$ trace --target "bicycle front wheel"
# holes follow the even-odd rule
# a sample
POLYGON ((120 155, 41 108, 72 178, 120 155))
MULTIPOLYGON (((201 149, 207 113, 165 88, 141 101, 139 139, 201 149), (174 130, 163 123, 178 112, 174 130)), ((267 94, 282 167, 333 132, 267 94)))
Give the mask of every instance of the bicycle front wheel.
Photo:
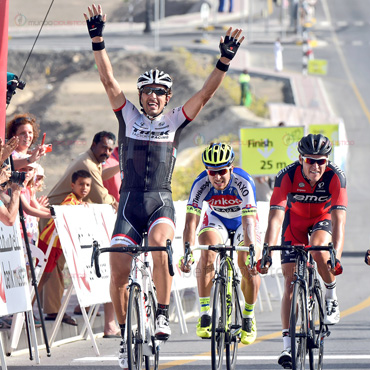
MULTIPOLYGON (((158 370, 159 362, 159 347, 158 342, 155 338, 155 328, 156 310, 156 306, 152 291, 148 293, 148 298, 146 308, 147 306, 147 312, 146 312, 149 324, 149 332, 147 333, 146 344, 150 348, 153 355, 153 370, 158 370)), ((145 360, 145 369, 150 370, 150 356, 144 356, 145 360)))
POLYGON ((311 338, 308 346, 309 348, 309 358, 310 370, 321 370, 323 365, 324 343, 324 338, 326 335, 325 326, 323 323, 324 317, 324 313, 322 303, 322 292, 319 287, 315 287, 312 293, 312 297, 310 298, 309 321, 310 328, 312 332, 312 338, 311 338))
POLYGON ((143 365, 143 348, 142 350, 143 338, 140 311, 140 288, 137 284, 133 284, 130 289, 128 305, 127 318, 127 342, 128 364, 128 370, 141 370, 143 365))
POLYGON ((226 317, 226 289, 225 282, 220 279, 216 280, 214 291, 213 305, 212 316, 212 324, 211 347, 211 356, 212 370, 219 370, 222 368, 224 352, 225 343, 226 317))
MULTIPOLYGON (((238 343, 240 342, 242 325, 242 313, 238 297, 237 290, 234 286, 233 290, 233 294, 230 304, 228 301, 227 310, 231 309, 231 314, 229 327, 226 334, 226 360, 227 370, 234 370, 236 365, 237 356, 238 348, 238 343)), ((227 313, 230 315, 230 312, 227 313)))
POLYGON ((297 281, 294 285, 291 309, 290 320, 291 351, 292 359, 292 370, 305 370, 305 364, 307 348, 307 330, 308 332, 307 314, 305 292, 303 288, 297 281))

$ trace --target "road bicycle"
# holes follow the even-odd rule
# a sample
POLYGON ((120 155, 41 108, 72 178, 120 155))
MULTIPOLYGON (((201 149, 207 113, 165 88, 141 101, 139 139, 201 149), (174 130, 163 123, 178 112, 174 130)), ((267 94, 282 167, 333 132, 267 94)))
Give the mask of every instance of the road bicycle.
POLYGON ((296 370, 305 370, 306 356, 308 352, 310 370, 321 370, 323 366, 324 348, 324 339, 330 335, 328 327, 324 322, 324 307, 321 284, 317 274, 316 264, 312 256, 309 252, 316 251, 329 251, 330 255, 330 263, 333 268, 335 265, 335 250, 331 242, 326 246, 295 245, 291 246, 269 246, 265 244, 263 249, 261 263, 261 268, 264 268, 271 251, 279 250, 282 251, 288 250, 290 251, 294 250, 297 254, 295 275, 296 279, 292 282, 293 286, 293 293, 290 314, 289 334, 291 339, 291 352, 292 362, 287 362, 281 365, 285 368, 296 370))
POLYGON ((238 348, 238 344, 241 340, 242 320, 242 308, 240 304, 240 296, 238 288, 240 283, 240 279, 236 268, 233 261, 233 251, 240 251, 249 252, 250 259, 249 264, 252 268, 255 264, 255 255, 254 246, 238 246, 219 244, 221 245, 199 245, 190 248, 189 243, 185 242, 185 248, 184 263, 186 266, 190 253, 195 250, 208 250, 218 252, 215 272, 215 276, 213 280, 214 286, 212 315, 211 334, 211 358, 212 370, 218 370, 222 369, 224 354, 225 351, 226 365, 227 370, 235 370, 238 348))
POLYGON ((162 341, 155 338, 155 326, 157 303, 156 289, 152 278, 152 274, 148 257, 148 252, 161 251, 166 251, 168 255, 168 265, 170 276, 174 275, 172 256, 172 250, 171 241, 167 240, 166 246, 148 246, 148 241, 147 234, 143 234, 144 246, 139 245, 105 248, 100 248, 97 242, 93 241, 93 249, 92 262, 95 266, 96 275, 100 278, 99 259, 99 254, 106 252, 110 252, 129 253, 133 257, 128 288, 129 292, 129 296, 127 312, 126 337, 129 370, 139 370, 143 369, 150 370, 150 361, 151 357, 154 365, 154 370, 158 370, 160 345, 162 341))

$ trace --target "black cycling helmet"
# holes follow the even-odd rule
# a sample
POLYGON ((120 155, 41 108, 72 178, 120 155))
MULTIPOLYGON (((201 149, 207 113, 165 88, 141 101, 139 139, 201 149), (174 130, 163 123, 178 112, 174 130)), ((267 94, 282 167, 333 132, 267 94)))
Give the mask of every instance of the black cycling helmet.
POLYGON ((223 143, 211 143, 204 151, 202 155, 202 160, 204 165, 208 168, 219 168, 231 165, 235 159, 235 155, 233 150, 231 146, 227 144, 223 143))
POLYGON ((332 150, 332 146, 330 140, 325 136, 321 134, 309 134, 301 139, 298 144, 298 151, 302 156, 309 155, 321 155, 326 156, 330 155, 332 150))

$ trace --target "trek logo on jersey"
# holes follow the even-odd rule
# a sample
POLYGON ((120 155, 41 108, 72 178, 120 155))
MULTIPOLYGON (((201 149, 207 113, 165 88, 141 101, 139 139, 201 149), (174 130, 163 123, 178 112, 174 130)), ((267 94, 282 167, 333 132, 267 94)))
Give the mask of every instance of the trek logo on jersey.
POLYGON ((224 196, 213 196, 208 202, 210 206, 215 207, 219 206, 217 207, 223 206, 225 207, 238 205, 242 203, 241 200, 236 198, 232 196, 228 196, 222 195, 224 196))
POLYGON ((322 196, 318 196, 311 194, 295 194, 293 197, 294 200, 299 202, 306 203, 321 203, 325 202, 329 200, 331 196, 330 195, 322 196))
POLYGON ((168 139, 169 137, 169 130, 163 131, 155 131, 145 130, 141 130, 137 128, 133 128, 132 135, 138 138, 153 139, 168 139))

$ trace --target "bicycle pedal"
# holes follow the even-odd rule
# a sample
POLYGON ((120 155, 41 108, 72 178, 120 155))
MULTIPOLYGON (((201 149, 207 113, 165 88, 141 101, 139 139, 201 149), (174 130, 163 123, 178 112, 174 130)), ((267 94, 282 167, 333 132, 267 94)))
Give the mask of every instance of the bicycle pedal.
POLYGON ((285 362, 280 365, 285 369, 292 369, 292 363, 290 362, 285 362))
POLYGON ((212 337, 201 337, 201 339, 208 340, 212 339, 210 338, 212 337))
POLYGON ((156 334, 156 339, 160 341, 167 341, 169 337, 169 335, 167 334, 156 334))

